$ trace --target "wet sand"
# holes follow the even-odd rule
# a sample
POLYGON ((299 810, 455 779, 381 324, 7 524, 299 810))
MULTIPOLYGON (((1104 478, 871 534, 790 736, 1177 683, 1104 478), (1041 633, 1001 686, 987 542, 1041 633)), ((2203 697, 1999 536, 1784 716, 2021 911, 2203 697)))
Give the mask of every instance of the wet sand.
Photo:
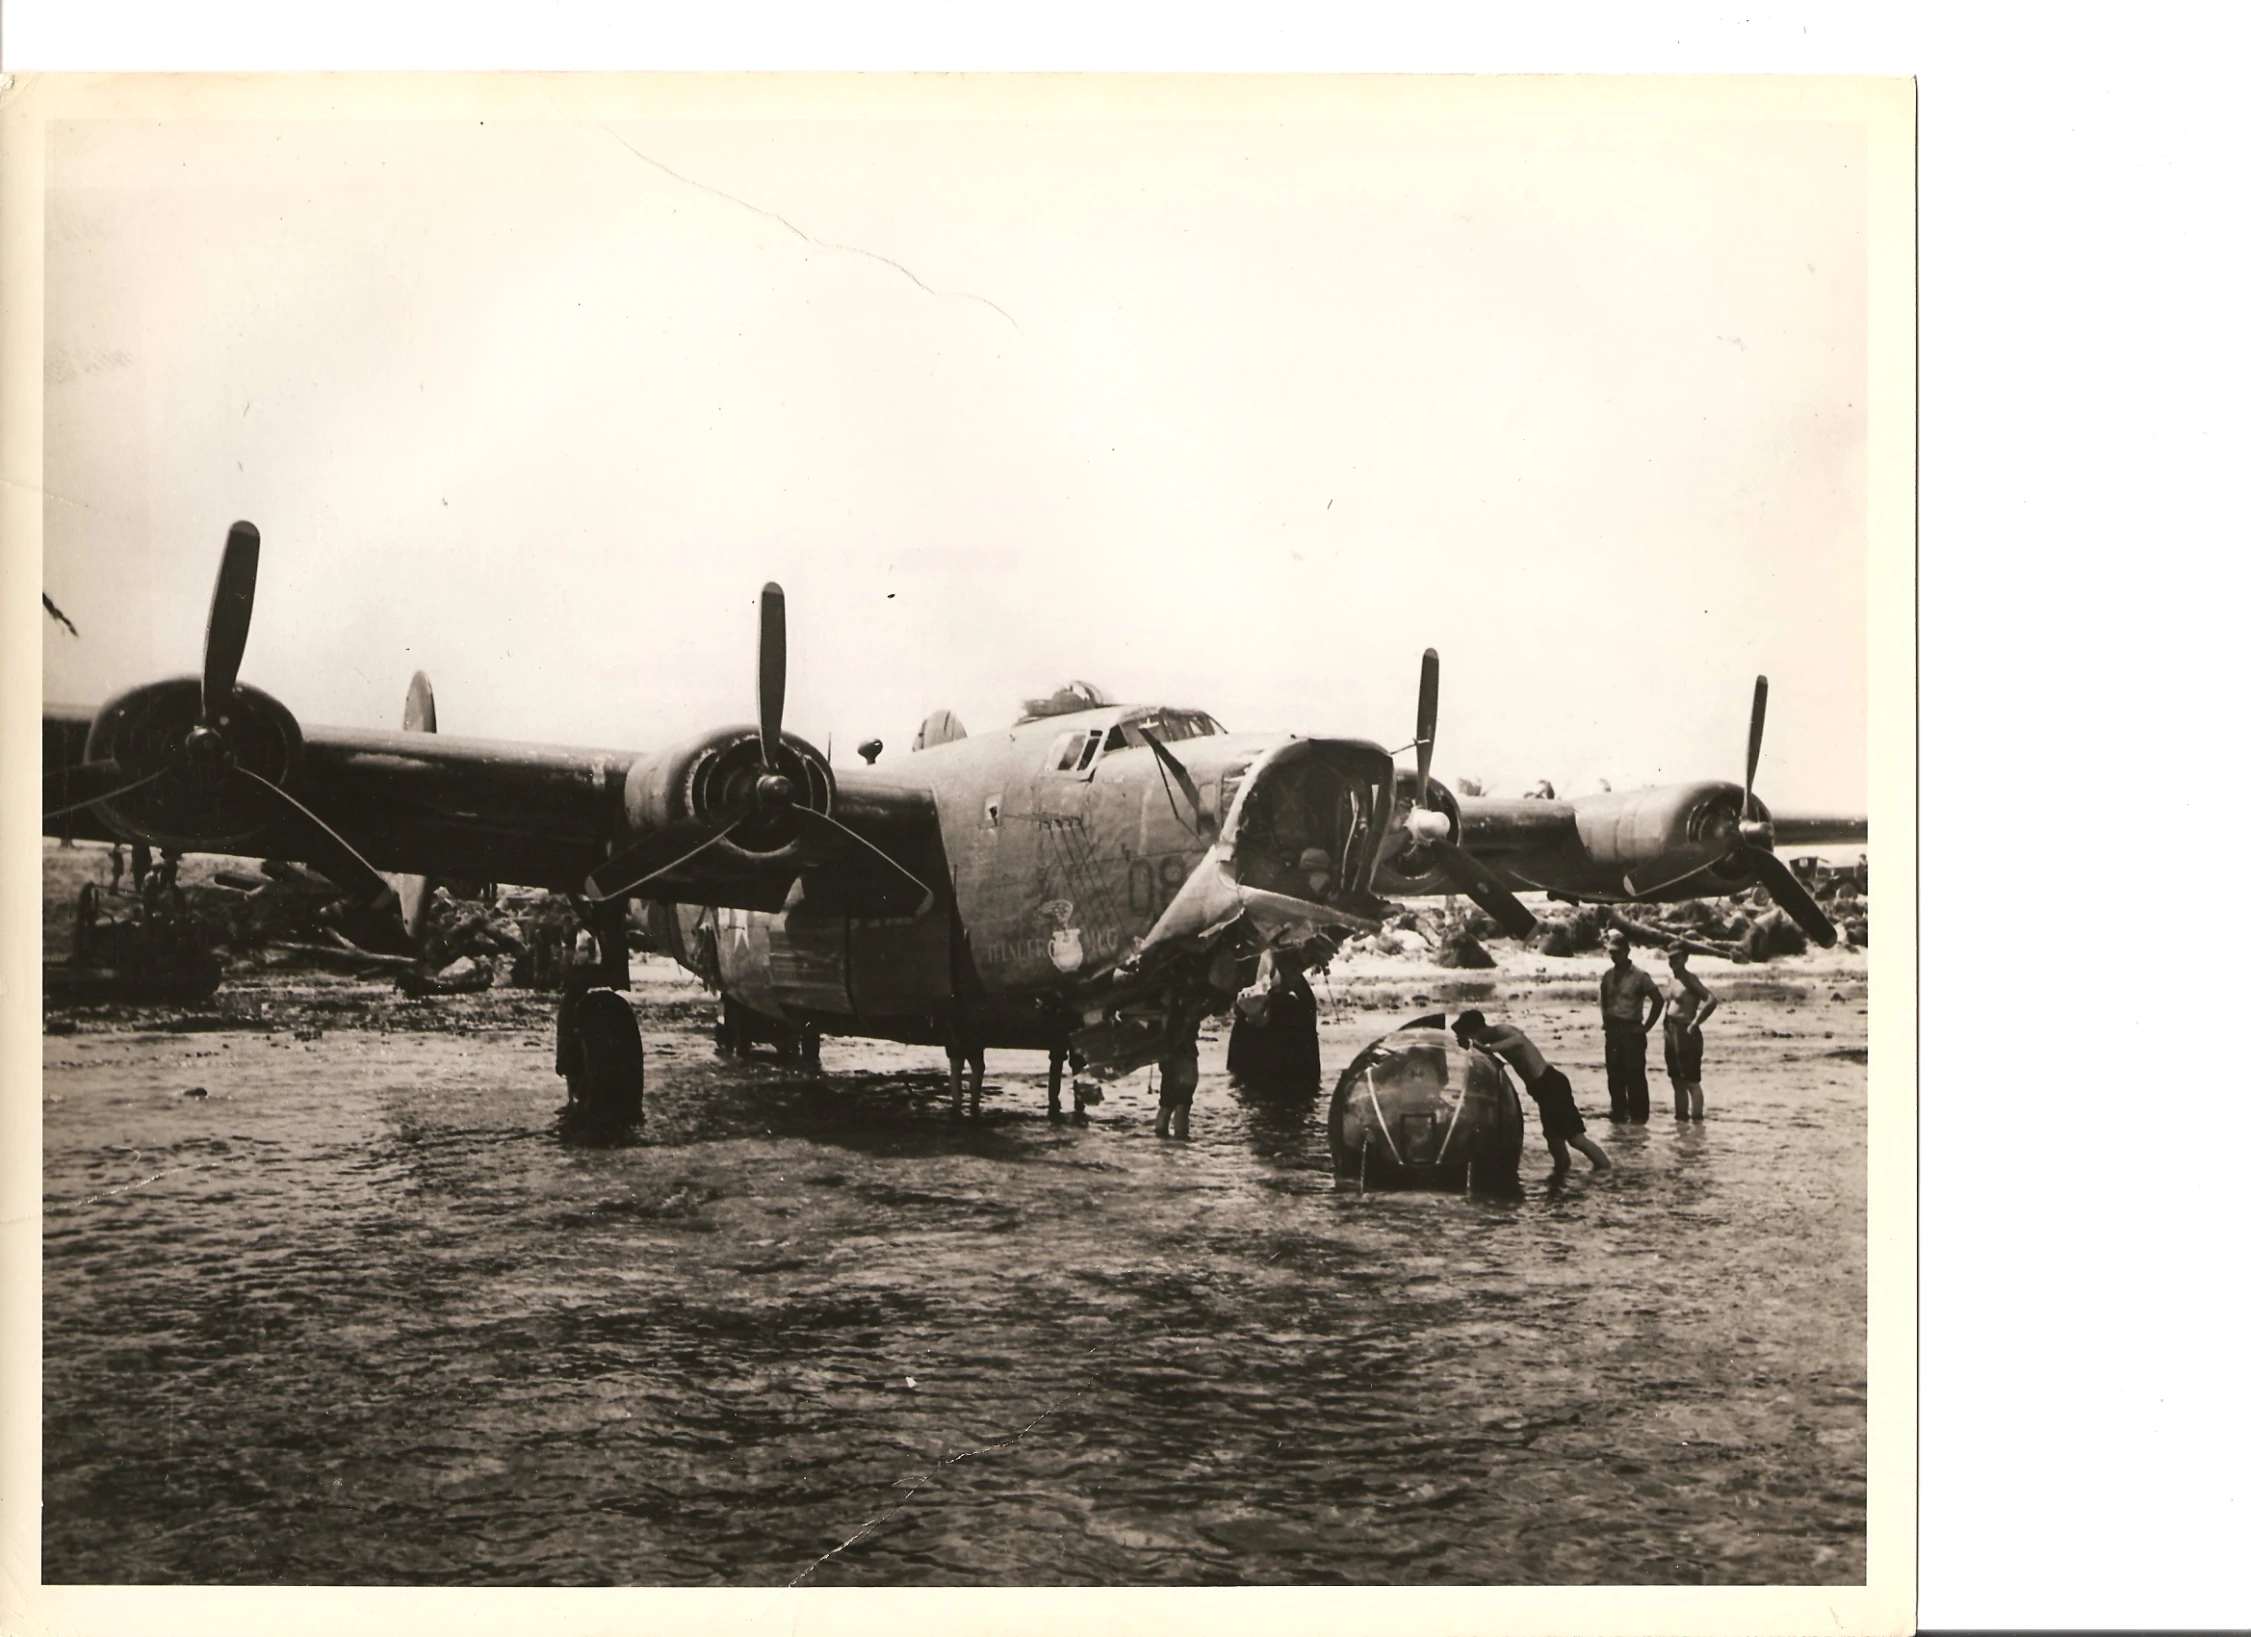
POLYGON ((1160 1143, 1145 1077, 1115 1084, 1084 1128, 1044 1118, 1044 1058, 997 1052, 984 1122, 953 1123, 937 1054, 876 1043, 831 1041, 825 1082, 713 1054, 710 998, 663 962, 639 968, 651 1115, 630 1146, 576 1147, 558 1138, 548 999, 516 992, 417 1003, 379 985, 304 977, 227 988, 198 1014, 81 1010, 45 1041, 45 1578, 54 1581, 499 1584, 1858 1583, 1865 1563, 1866 998, 1858 951, 1699 971, 1727 1003, 1707 1028, 1707 1122, 1676 1126, 1660 1067, 1648 1127, 1607 1122, 1593 994, 1603 961, 1504 950, 1496 972, 1446 972, 1372 959, 1319 986, 1326 1072, 1416 1011, 1502 1004, 1565 1069, 1617 1170, 1547 1188, 1545 1146, 1529 1142, 1521 1201, 1341 1192, 1330 1179, 1325 1101, 1264 1105, 1228 1086, 1217 1027, 1207 1031, 1192 1143, 1160 1143))

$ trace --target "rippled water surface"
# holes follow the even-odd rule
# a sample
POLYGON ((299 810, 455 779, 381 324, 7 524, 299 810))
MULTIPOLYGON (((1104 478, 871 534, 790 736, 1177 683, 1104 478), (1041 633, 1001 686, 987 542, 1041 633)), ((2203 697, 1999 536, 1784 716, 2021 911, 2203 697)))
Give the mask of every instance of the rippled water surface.
MULTIPOLYGON (((525 1000, 410 1004, 335 984, 220 1003, 230 1027, 171 1033, 151 1018, 99 1017, 45 1043, 45 1579, 325 1583, 1859 1583, 1865 1560, 1865 1016, 1828 992, 1733 1004, 1712 1026, 1709 1123, 1595 1131, 1619 1169, 1549 1191, 1536 1139, 1521 1202, 1336 1191, 1320 1106, 1255 1107, 1228 1087, 1210 1038, 1190 1145, 1155 1140, 1151 1092, 1117 1085, 1084 1128, 1045 1120, 1043 1058, 994 1053, 998 1095, 976 1127, 951 1123, 933 1053, 832 1042, 826 1085, 712 1055, 706 1001, 678 987, 643 996, 651 1118, 635 1146, 590 1149, 558 1140, 546 1014, 525 1000)), ((1551 987, 1514 1007, 1597 1106, 1600 1045, 1587 995, 1551 987)), ((1323 1055, 1332 1072, 1405 1011, 1324 1010, 1323 1055)))

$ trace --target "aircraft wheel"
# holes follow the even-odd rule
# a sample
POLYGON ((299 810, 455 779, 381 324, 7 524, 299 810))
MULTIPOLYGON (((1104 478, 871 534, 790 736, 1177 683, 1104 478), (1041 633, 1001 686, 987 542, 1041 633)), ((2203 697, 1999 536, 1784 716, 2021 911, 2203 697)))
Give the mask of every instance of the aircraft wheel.
POLYGON ((643 1116, 643 1057, 638 1023, 630 1004, 612 990, 592 990, 579 997, 570 1021, 569 1062, 566 1072, 570 1116, 601 1127, 637 1124, 643 1116))

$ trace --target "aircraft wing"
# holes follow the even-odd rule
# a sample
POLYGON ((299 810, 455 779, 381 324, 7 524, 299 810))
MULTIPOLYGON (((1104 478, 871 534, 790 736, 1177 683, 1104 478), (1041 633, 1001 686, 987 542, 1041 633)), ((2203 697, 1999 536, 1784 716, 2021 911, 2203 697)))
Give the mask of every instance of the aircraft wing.
MULTIPOLYGON (((1674 845, 1673 820, 1693 803, 1721 792, 1723 805, 1733 808, 1735 787, 1682 786, 1579 798, 1575 800, 1459 797, 1460 844, 1479 857, 1497 860, 1513 855, 1553 854, 1583 842, 1629 859, 1636 845, 1662 850, 1674 845)), ((1866 816, 1772 813, 1773 843, 1784 846, 1866 844, 1868 831, 1866 816)))
MULTIPOLYGON (((416 732, 306 727, 302 749, 284 787, 379 869, 575 891, 607 852, 608 838, 621 826, 623 785, 633 754, 471 739, 416 732)), ((50 788, 83 761, 93 710, 49 707, 44 718, 44 762, 50 788)), ((143 839, 128 828, 106 822, 104 804, 48 816, 45 833, 106 841, 143 839)), ((286 835, 203 849, 291 857, 286 835)))
MULTIPOLYGON (((379 871, 511 884, 580 893, 594 870, 631 839, 626 782, 639 757, 630 752, 475 739, 433 733, 308 726, 281 788, 379 871)), ((850 913, 911 913, 928 894, 909 891, 886 858, 916 877, 937 845, 937 815, 927 791, 879 786, 865 788, 847 772, 836 777, 833 821, 808 822, 787 846, 754 854, 723 841, 637 887, 631 896, 778 911, 793 889, 850 913)), ((131 794, 79 806, 71 771, 83 766, 94 710, 51 706, 43 719, 43 752, 49 797, 45 833, 99 841, 150 841, 191 851, 247 853, 329 868, 335 854, 308 825, 279 824, 244 834, 204 836, 157 829, 131 794)))
MULTIPOLYGON (((1458 835, 1461 849, 1505 884, 1585 901, 1648 901, 1735 891, 1755 881, 1788 900, 1795 891, 1773 847, 1866 843, 1865 817, 1770 813, 1755 803, 1752 827, 1741 825, 1744 796, 1741 786, 1710 781, 1579 796, 1573 800, 1459 798, 1458 835)), ((1808 900, 1790 912, 1820 941, 1827 924, 1808 900)))

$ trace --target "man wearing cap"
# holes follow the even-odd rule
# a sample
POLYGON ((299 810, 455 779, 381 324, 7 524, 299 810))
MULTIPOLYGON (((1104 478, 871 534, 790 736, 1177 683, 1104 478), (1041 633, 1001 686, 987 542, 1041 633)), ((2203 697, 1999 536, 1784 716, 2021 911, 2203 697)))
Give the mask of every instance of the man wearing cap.
POLYGON ((1599 994, 1604 1027, 1605 1061, 1613 1122, 1647 1123, 1649 1116, 1649 1090, 1647 1076, 1647 1036, 1664 1012, 1664 996, 1655 982, 1631 961, 1629 939, 1614 926, 1602 938, 1614 964, 1601 978, 1599 994))
POLYGON ((1488 1023, 1478 1010, 1464 1012, 1453 1027, 1456 1038, 1464 1046, 1482 1049, 1515 1069, 1539 1110, 1543 1134, 1555 1162, 1551 1180, 1559 1180, 1570 1171, 1569 1149, 1575 1147, 1585 1154, 1596 1171, 1611 1168, 1607 1154, 1588 1136, 1567 1076, 1552 1066, 1520 1030, 1505 1022, 1488 1023))

